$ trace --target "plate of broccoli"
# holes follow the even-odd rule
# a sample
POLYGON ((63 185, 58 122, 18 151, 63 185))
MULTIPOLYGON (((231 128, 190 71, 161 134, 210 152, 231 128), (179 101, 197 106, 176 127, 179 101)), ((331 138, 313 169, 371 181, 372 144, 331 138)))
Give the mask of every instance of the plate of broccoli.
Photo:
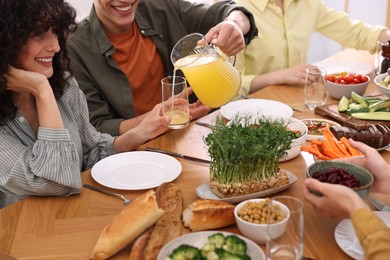
POLYGON ((157 260, 176 260, 197 259, 201 260, 216 259, 221 260, 230 259, 245 260, 249 259, 264 260, 265 256, 261 248, 254 242, 242 236, 233 233, 217 231, 204 231, 200 232, 197 232, 186 234, 175 239, 166 244, 160 251, 157 260))

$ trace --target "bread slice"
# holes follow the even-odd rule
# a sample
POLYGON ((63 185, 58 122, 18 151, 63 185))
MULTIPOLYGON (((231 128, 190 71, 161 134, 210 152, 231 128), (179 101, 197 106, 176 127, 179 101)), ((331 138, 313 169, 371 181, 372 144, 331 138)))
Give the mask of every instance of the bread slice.
POLYGON ((106 259, 110 257, 129 244, 136 238, 152 225, 163 215, 164 211, 158 207, 155 194, 153 190, 150 190, 139 197, 135 199, 118 214, 114 217, 112 221, 104 227, 92 252, 91 259, 95 260, 106 259))
POLYGON ((194 231, 206 230, 215 229, 231 225, 235 223, 234 210, 234 205, 228 203, 223 201, 215 200, 197 200, 189 205, 183 212, 183 219, 184 225, 194 231))
POLYGON ((179 187, 173 183, 165 183, 157 188, 156 193, 157 202, 160 208, 164 210, 164 214, 155 224, 155 225, 135 241, 129 256, 129 260, 156 260, 159 252, 164 245, 175 238, 180 236, 182 231, 182 224, 181 217, 183 209, 183 199, 181 191, 179 187))

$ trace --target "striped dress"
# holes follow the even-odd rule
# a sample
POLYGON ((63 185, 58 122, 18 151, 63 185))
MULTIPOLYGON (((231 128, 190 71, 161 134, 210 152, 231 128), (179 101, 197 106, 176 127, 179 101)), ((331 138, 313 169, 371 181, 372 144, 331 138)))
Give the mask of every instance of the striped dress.
POLYGON ((59 129, 39 128, 36 135, 26 120, 19 113, 14 119, 7 122, 5 126, 0 126, 0 209, 27 196, 65 196, 80 193, 82 185, 80 172, 91 167, 99 160, 115 153, 113 145, 114 137, 96 131, 89 121, 88 109, 85 97, 74 78, 71 78, 69 86, 65 91, 62 97, 57 101, 65 128, 59 129))

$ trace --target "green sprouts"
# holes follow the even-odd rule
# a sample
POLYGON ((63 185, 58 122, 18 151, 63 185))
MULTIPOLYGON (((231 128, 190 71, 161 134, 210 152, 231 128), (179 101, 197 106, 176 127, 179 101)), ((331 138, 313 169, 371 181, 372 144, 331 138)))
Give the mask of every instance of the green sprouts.
POLYGON ((236 117, 226 126, 221 118, 217 118, 215 126, 210 134, 203 139, 208 148, 208 152, 211 158, 210 169, 210 179, 222 184, 235 183, 240 183, 252 181, 260 181, 276 175, 279 171, 279 160, 286 152, 290 147, 292 141, 295 137, 294 133, 286 127, 289 122, 260 116, 254 119, 247 117, 236 117))

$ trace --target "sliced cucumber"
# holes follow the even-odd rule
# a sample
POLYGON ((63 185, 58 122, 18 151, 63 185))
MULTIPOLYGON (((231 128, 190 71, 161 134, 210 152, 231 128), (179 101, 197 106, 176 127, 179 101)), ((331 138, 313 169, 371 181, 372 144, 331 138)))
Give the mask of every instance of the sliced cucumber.
POLYGON ((388 108, 390 105, 390 99, 386 99, 388 100, 383 100, 372 104, 370 105, 369 106, 369 112, 374 112, 380 109, 384 108, 388 108))
POLYGON ((368 107, 369 105, 368 101, 363 97, 354 92, 352 92, 351 95, 352 99, 363 106, 364 107, 368 107))
POLYGON ((349 109, 355 109, 364 108, 362 104, 354 102, 355 103, 350 103, 349 105, 349 109))
POLYGON ((357 113, 351 114, 351 116, 357 118, 365 120, 373 120, 386 121, 390 121, 390 112, 370 112, 366 113, 357 113))
POLYGON ((382 101, 382 99, 374 97, 366 97, 365 99, 367 100, 369 104, 372 104, 377 102, 382 101))
POLYGON ((347 97, 343 96, 339 102, 338 106, 338 110, 339 112, 343 112, 347 111, 347 110, 349 106, 349 99, 347 97))
POLYGON ((369 108, 363 107, 359 107, 361 108, 350 108, 345 112, 349 115, 356 113, 364 113, 369 112, 369 108))

